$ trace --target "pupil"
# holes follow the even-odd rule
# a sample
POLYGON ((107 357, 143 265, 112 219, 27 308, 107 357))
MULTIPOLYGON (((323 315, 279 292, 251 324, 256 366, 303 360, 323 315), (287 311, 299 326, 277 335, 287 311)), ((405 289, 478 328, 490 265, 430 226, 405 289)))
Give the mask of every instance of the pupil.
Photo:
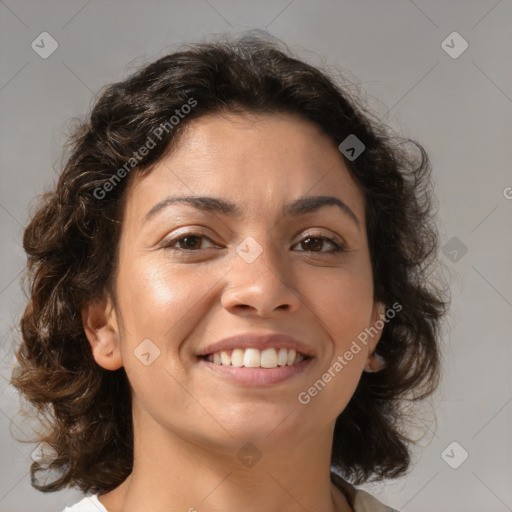
POLYGON ((188 247, 192 247, 191 248, 197 245, 197 236, 188 236, 184 238, 185 245, 188 247))
POLYGON ((319 238, 314 238, 308 237, 310 238, 305 239, 304 243, 311 249, 315 249, 314 245, 317 248, 321 248, 318 246, 321 246, 322 242, 319 238), (308 243, 312 241, 310 240, 314 240, 318 241, 314 244, 308 243))

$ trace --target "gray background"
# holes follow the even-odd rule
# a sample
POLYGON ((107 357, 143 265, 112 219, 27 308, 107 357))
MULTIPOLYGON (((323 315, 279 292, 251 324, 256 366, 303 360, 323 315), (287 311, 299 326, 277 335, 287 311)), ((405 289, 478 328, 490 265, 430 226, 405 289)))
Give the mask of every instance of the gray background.
MULTIPOLYGON (((51 186, 59 168, 63 132, 70 118, 86 113, 101 86, 125 76, 134 66, 172 50, 177 42, 198 40, 213 33, 236 32, 249 28, 263 28, 285 41, 311 63, 350 70, 368 94, 370 103, 402 134, 417 138, 427 149, 433 162, 442 244, 448 244, 441 255, 452 282, 452 307, 445 335, 445 378, 433 404, 437 413, 437 424, 425 419, 431 430, 415 454, 415 466, 405 478, 362 487, 401 511, 512 511, 512 445, 510 431, 512 413, 511 350, 511 320, 512 188, 511 167, 512 84, 510 67, 512 6, 511 0, 453 1, 402 0, 384 1, 230 1, 226 0, 162 1, 23 1, 0 0, 1 73, 0 78, 0 333, 1 339, 0 422, 1 433, 0 512, 60 511, 64 505, 74 503, 82 496, 74 490, 46 495, 31 488, 28 470, 33 445, 22 445, 11 439, 10 430, 20 435, 29 428, 17 413, 17 397, 8 385, 16 328, 24 303, 19 277, 25 263, 21 243, 22 230, 35 196, 51 186), (60 44, 50 58, 42 59, 30 45, 45 30, 60 44), (455 30, 470 44, 458 58, 449 57, 440 44, 455 30), (458 444, 444 459, 458 462, 463 448, 470 456, 457 470, 450 467, 440 454, 455 440, 458 444)), ((447 40, 458 51, 461 42, 447 40)))

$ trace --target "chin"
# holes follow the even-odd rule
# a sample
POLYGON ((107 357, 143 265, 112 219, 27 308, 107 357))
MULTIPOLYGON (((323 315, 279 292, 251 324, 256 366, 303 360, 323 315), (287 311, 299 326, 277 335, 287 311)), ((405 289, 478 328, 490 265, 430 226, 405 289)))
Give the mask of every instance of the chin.
POLYGON ((253 408, 249 410, 242 408, 236 413, 222 417, 216 416, 219 422, 231 435, 230 440, 242 444, 249 440, 254 443, 260 445, 275 445, 277 441, 284 442, 291 439, 295 439, 300 435, 301 427, 300 417, 292 412, 292 407, 287 407, 268 404, 266 406, 253 408))

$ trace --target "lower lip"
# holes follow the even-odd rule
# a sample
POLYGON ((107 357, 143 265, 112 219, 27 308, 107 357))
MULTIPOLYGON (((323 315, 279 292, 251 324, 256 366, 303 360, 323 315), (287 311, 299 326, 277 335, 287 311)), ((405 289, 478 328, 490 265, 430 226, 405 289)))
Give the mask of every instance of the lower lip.
POLYGON ((299 363, 292 365, 273 368, 272 369, 243 367, 238 367, 218 365, 203 359, 199 359, 199 364, 203 365, 208 369, 218 375, 238 384, 244 385, 250 387, 266 387, 281 383, 301 373, 308 367, 313 358, 307 358, 299 363))

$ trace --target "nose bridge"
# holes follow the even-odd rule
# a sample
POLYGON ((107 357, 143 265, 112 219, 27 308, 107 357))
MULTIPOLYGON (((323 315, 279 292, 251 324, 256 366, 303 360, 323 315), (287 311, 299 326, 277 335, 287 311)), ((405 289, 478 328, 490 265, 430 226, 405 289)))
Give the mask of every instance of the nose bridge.
POLYGON ((237 306, 252 307, 260 313, 268 313, 277 308, 295 309, 299 302, 291 280, 291 274, 286 267, 285 254, 280 254, 272 244, 269 236, 257 235, 247 237, 235 248, 236 254, 233 259, 232 269, 228 275, 229 283, 223 295, 222 301, 225 308, 232 308, 237 306))

